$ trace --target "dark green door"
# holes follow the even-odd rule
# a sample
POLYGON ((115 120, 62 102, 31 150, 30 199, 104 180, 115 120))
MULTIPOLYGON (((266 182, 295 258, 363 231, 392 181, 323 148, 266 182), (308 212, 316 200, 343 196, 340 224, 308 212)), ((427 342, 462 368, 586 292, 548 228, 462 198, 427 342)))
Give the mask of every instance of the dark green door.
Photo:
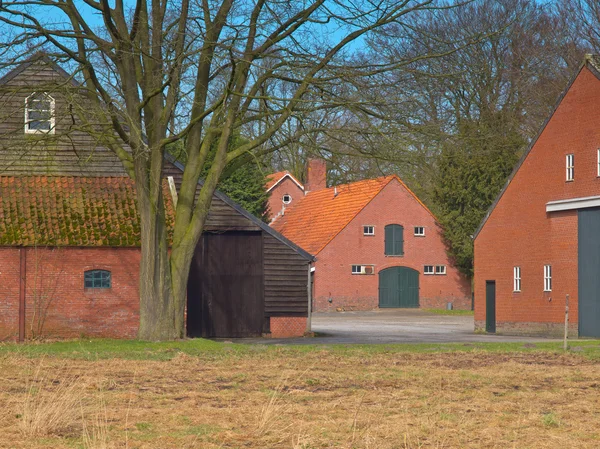
POLYGON ((600 337, 600 208, 591 208, 578 211, 578 275, 579 335, 583 337, 600 337))
POLYGON ((419 275, 418 271, 405 267, 391 267, 379 272, 379 308, 419 308, 419 275))
POLYGON ((496 288, 495 281, 486 281, 486 332, 491 333, 496 333, 496 288))

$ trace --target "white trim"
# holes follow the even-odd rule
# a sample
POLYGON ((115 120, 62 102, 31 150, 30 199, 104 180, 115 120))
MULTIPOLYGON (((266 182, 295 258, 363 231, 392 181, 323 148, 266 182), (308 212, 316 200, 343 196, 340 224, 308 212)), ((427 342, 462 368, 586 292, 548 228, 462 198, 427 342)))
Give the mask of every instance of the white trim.
POLYGON ((363 236, 374 236, 375 234, 375 226, 373 225, 363 225, 363 236), (371 228, 372 232, 371 233, 365 232, 366 228, 371 228))
POLYGON ((287 177, 289 177, 303 192, 304 190, 304 189, 303 185, 296 180, 291 174, 287 173, 286 173, 268 189, 267 188, 267 193, 269 192, 285 179, 287 177))
POLYGON ((551 292, 552 290, 552 266, 550 265, 544 265, 544 292, 551 292))
POLYGON ((446 266, 444 265, 436 265, 435 268, 435 275, 446 275, 447 273, 446 266), (438 268, 443 270, 438 272, 438 268))
POLYGON ((600 177, 600 149, 597 149, 597 176, 600 177))
POLYGON ((415 236, 424 237, 425 235, 425 227, 423 226, 414 226, 413 235, 415 236), (422 233, 417 233, 417 230, 420 229, 422 230, 422 233))
POLYGON ((551 201, 546 204, 546 212, 553 212, 585 208, 596 207, 600 206, 600 196, 591 196, 589 197, 585 197, 562 200, 551 201))
POLYGON ((55 99, 46 92, 34 92, 25 99, 24 118, 24 130, 25 134, 55 134, 55 99), (30 98, 34 96, 41 94, 45 96, 50 100, 50 130, 30 129, 28 124, 30 123, 28 115, 29 111, 29 107, 28 106, 30 98))
POLYGON ((424 265, 423 272, 424 275, 434 275, 435 273, 435 266, 433 265, 424 265), (429 266, 431 269, 431 271, 426 270, 429 266))
POLYGON ((521 292, 521 270, 520 266, 515 266, 513 272, 513 277, 514 283, 513 287, 513 292, 521 292))
POLYGON ((374 275, 375 273, 375 265, 373 264, 355 264, 351 265, 351 274, 354 275, 374 275), (367 273, 367 268, 371 269, 371 273, 367 273), (356 268, 361 271, 355 271, 355 267, 356 268))

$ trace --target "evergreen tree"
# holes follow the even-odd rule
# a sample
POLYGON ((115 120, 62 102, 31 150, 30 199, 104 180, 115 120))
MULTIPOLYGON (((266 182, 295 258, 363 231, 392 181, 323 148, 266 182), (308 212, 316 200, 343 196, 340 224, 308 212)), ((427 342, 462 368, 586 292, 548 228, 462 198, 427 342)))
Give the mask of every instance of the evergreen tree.
POLYGON ((449 253, 460 270, 470 278, 473 274, 473 244, 472 237, 487 211, 504 185, 508 176, 512 171, 525 144, 525 140, 515 127, 510 124, 508 119, 499 113, 476 121, 463 121, 459 123, 457 134, 443 145, 437 164, 438 171, 433 190, 434 209, 442 226, 449 253))

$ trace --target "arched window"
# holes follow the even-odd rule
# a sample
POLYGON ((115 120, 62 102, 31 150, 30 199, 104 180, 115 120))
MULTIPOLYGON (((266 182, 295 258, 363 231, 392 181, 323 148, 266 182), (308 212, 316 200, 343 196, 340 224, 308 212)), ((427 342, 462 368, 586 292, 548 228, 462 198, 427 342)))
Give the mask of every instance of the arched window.
POLYGON ((389 255, 398 256, 404 254, 403 247, 403 226, 395 224, 385 226, 385 255, 389 255))
POLYGON ((84 273, 84 286, 86 289, 89 288, 102 289, 111 288, 111 272, 106 270, 89 270, 84 273))
POLYGON ((35 92, 25 99, 25 133, 54 133, 54 129, 55 119, 54 121, 55 100, 49 95, 43 92, 35 92))

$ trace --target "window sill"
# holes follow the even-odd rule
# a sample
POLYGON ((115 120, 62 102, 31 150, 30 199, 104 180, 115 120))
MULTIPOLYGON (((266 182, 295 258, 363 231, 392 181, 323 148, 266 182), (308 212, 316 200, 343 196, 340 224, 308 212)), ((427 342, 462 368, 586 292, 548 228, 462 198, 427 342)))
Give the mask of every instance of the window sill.
POLYGON ((426 236, 424 235, 419 235, 415 234, 412 236, 417 237, 425 238, 424 237, 426 236))
POLYGON ((404 254, 400 255, 385 255, 385 257, 404 257, 404 254))
POLYGON ((574 179, 570 179, 572 180, 567 180, 564 182, 569 183, 575 182, 574 181, 574 179))

